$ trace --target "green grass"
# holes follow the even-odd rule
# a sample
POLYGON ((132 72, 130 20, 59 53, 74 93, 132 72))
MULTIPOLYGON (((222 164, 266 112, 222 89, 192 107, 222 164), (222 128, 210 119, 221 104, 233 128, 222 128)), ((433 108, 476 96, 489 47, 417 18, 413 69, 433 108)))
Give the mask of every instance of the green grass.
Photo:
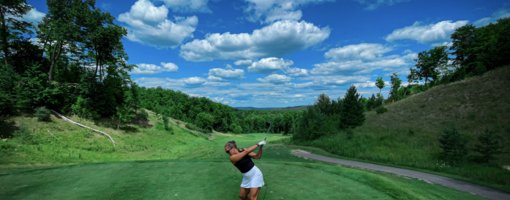
MULTIPOLYGON (((353 130, 354 136, 350 139, 343 133, 322 137, 317 140, 300 144, 309 145, 321 148, 328 152, 348 158, 408 167, 431 171, 505 190, 510 192, 510 171, 502 168, 510 165, 510 66, 488 72, 481 77, 473 77, 462 81, 435 87, 425 92, 414 95, 400 101, 387 105, 388 112, 377 115, 374 111, 366 113, 366 121, 364 125, 353 130), (504 148, 505 153, 498 155, 497 160, 490 164, 477 164, 473 162, 468 162, 455 166, 451 166, 437 158, 440 151, 438 140, 439 136, 444 129, 455 127, 469 139, 468 148, 473 149, 479 134, 486 129, 490 129, 503 138, 500 141, 504 148)), ((468 158, 474 156, 469 153, 468 158)))
MULTIPOLYGON (((258 139, 269 136, 264 134, 235 135, 217 134, 210 142, 203 146, 201 151, 189 151, 190 159, 151 161, 131 161, 90 164, 83 164, 46 169, 24 170, 18 170, 7 172, 0 176, 0 199, 105 199, 109 198, 122 199, 237 199, 241 175, 230 163, 227 156, 222 149, 224 141, 235 139, 242 145, 252 144, 258 139)), ((290 155, 290 149, 282 144, 273 144, 268 146, 262 160, 255 161, 264 173, 267 185, 261 192, 261 197, 266 193, 266 199, 480 199, 469 194, 411 179, 407 179, 386 174, 370 172, 303 160, 290 155)), ((282 136, 273 135, 270 139, 272 144, 275 140, 281 140, 282 136)))
POLYGON ((223 146, 227 140, 236 140, 240 147, 252 145, 266 136, 271 144, 266 147, 262 160, 255 161, 264 174, 267 186, 263 188, 260 197, 267 195, 266 199, 480 199, 475 196, 440 186, 428 184, 417 180, 347 168, 301 159, 290 155, 290 147, 285 144, 289 137, 272 134, 229 134, 215 133, 210 136, 184 129, 185 125, 175 120, 171 123, 173 132, 166 131, 155 115, 150 113, 152 128, 135 127, 137 132, 127 132, 96 126, 92 122, 77 118, 73 119, 107 132, 116 140, 116 148, 104 137, 54 118, 49 123, 39 122, 33 117, 18 117, 11 119, 19 129, 14 132, 14 137, 1 141, 0 172, 0 199, 199 199, 237 199, 241 175, 229 161, 223 150, 223 146))

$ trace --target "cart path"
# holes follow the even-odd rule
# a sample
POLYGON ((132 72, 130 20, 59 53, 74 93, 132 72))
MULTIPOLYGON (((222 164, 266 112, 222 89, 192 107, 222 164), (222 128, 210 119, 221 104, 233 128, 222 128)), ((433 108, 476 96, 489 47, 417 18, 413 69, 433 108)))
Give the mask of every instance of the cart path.
POLYGON ((330 157, 315 154, 302 150, 297 149, 290 152, 295 156, 307 159, 315 160, 350 167, 373 171, 383 172, 411 178, 415 178, 432 184, 436 184, 477 195, 488 199, 497 200, 510 200, 510 194, 505 192, 474 184, 446 177, 428 173, 405 169, 375 164, 349 160, 347 160, 330 157))

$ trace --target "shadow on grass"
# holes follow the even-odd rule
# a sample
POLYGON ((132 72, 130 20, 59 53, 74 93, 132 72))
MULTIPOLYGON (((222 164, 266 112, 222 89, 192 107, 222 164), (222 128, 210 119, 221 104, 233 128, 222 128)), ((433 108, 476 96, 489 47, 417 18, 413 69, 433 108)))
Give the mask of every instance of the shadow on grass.
POLYGON ((4 119, 0 118, 0 138, 11 138, 18 129, 19 131, 19 127, 17 127, 13 121, 5 121, 4 119))

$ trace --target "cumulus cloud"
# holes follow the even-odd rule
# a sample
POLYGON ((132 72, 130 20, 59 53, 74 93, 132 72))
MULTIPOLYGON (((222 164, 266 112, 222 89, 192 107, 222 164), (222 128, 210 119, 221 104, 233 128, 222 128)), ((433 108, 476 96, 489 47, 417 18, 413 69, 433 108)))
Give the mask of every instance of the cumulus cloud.
POLYGON ((299 68, 287 68, 284 72, 290 76, 294 76, 299 77, 307 76, 308 75, 308 71, 307 69, 299 68))
POLYGON ((449 40, 451 34, 458 28, 468 24, 468 21, 464 20, 453 22, 451 20, 441 21, 434 24, 423 25, 416 21, 413 25, 395 30, 384 39, 391 42, 398 40, 414 40, 425 44, 434 43, 438 43, 443 42, 449 40))
POLYGON ((224 79, 239 79, 243 78, 244 74, 244 70, 242 69, 232 69, 234 68, 227 67, 226 69, 220 68, 213 68, 209 69, 208 75, 208 79, 218 81, 220 81, 224 79))
POLYGON ((248 68, 249 71, 253 72, 264 73, 268 73, 280 70, 283 70, 287 68, 293 64, 293 61, 289 60, 286 60, 282 58, 270 57, 266 58, 264 58, 252 63, 248 68))
POLYGON ((199 77, 193 76, 195 77, 190 77, 181 79, 182 83, 183 83, 188 86, 198 86, 202 85, 206 83, 206 79, 199 77))
POLYGON ((245 33, 233 34, 229 32, 220 34, 216 33, 207 35, 205 39, 200 40, 196 39, 181 46, 180 56, 189 61, 209 61, 221 59, 226 60, 232 60, 249 59, 274 56, 279 56, 299 50, 306 49, 323 41, 329 37, 330 31, 329 27, 320 28, 311 23, 303 21, 299 22, 295 21, 280 21, 256 30, 251 33, 245 33))
POLYGON ((359 44, 355 44, 331 49, 325 53, 326 62, 315 64, 313 69, 311 70, 311 74, 318 75, 327 75, 341 72, 346 73, 364 74, 369 73, 377 69, 388 71, 395 71, 393 70, 401 71, 400 68, 411 66, 417 54, 411 51, 406 51, 401 55, 396 54, 390 55, 384 55, 393 50, 391 48, 380 44, 370 43, 372 44, 364 43, 359 44))
POLYGON ((166 6, 170 9, 175 12, 189 13, 190 12, 211 12, 207 5, 208 4, 208 0, 158 0, 164 2, 166 6))
POLYGON ((175 17, 173 22, 167 18, 168 10, 164 5, 156 6, 149 0, 137 0, 132 6, 129 12, 123 13, 119 15, 118 20, 123 23, 127 24, 128 33, 127 38, 132 41, 160 48, 173 48, 181 44, 184 39, 191 37, 196 28, 199 19, 195 16, 187 17, 175 17))
POLYGON ((130 72, 133 74, 152 74, 164 72, 174 72, 178 70, 178 66, 176 64, 168 62, 162 62, 160 66, 153 64, 144 64, 146 63, 137 64, 135 68, 130 72))
POLYGON ((479 27, 484 26, 497 21, 499 19, 506 18, 510 17, 510 10, 508 9, 502 9, 495 12, 489 17, 485 17, 478 20, 473 23, 474 25, 479 27))
POLYGON ((365 6, 365 9, 370 10, 374 10, 382 6, 391 6, 398 3, 410 1, 408 0, 355 0, 359 3, 365 6))
POLYGON ((357 75, 317 75, 313 76, 310 76, 303 79, 309 81, 305 86, 310 87, 323 87, 334 86, 332 87, 341 86, 345 86, 352 83, 363 81, 369 81, 369 77, 365 76, 357 75))
POLYGON ((258 78, 257 80, 264 83, 281 84, 287 83, 292 80, 291 79, 291 78, 285 75, 277 74, 272 74, 262 78, 258 78))
POLYGON ((327 59, 335 60, 356 59, 371 60, 379 57, 388 52, 392 49, 384 46, 384 45, 372 43, 362 43, 360 44, 356 44, 335 48, 329 50, 324 54, 327 59))
POLYGON ((22 16, 22 19, 25 21, 30 23, 34 25, 38 25, 42 20, 45 16, 46 14, 39 11, 35 8, 32 7, 26 14, 22 16))
POLYGON ((245 10, 249 15, 248 20, 253 21, 259 21, 263 23, 270 23, 281 20, 300 20, 302 16, 302 12, 300 8, 310 4, 317 4, 325 2, 330 2, 335 0, 245 0, 248 4, 245 10))
POLYGON ((238 60, 234 62, 235 65, 240 66, 247 66, 252 64, 254 62, 251 60, 238 60))

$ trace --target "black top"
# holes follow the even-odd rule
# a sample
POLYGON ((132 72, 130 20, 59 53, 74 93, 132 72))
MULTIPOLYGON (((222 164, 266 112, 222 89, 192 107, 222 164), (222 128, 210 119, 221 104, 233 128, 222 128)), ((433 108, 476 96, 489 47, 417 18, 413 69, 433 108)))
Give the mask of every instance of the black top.
POLYGON ((245 173, 252 169, 255 166, 254 163, 249 155, 246 155, 240 160, 234 164, 240 171, 241 173, 245 173))

